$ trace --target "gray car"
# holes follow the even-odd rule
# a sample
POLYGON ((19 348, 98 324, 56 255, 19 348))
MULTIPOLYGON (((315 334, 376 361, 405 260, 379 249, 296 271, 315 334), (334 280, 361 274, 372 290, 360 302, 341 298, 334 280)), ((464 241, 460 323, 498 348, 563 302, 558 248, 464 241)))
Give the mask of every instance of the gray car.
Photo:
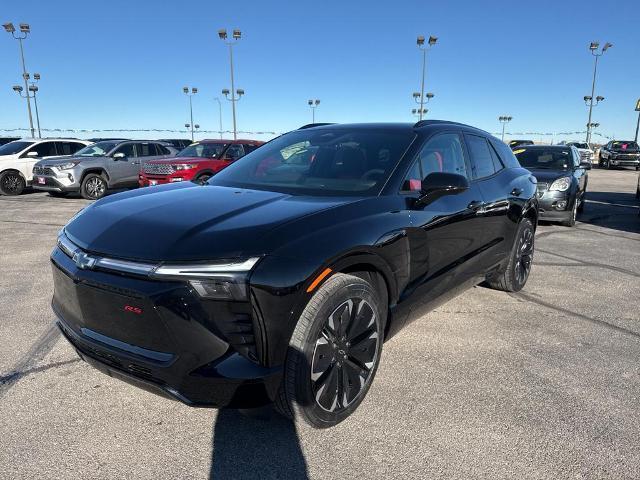
POLYGON ((50 158, 37 162, 33 169, 33 189, 48 191, 53 196, 63 196, 71 192, 79 192, 86 199, 98 199, 104 196, 109 188, 130 188, 138 186, 138 178, 141 164, 149 160, 171 157, 177 155, 177 149, 165 142, 137 140, 107 140, 89 145, 70 157, 60 158, 50 158))

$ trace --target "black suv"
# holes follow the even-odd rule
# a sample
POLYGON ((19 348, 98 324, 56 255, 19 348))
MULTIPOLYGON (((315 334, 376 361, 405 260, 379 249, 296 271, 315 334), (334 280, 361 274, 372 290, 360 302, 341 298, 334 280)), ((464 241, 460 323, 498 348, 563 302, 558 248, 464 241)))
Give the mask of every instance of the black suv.
POLYGON ((638 145, 635 141, 611 141, 604 146, 600 148, 599 159, 600 157, 600 167, 609 169, 620 166, 626 167, 627 166, 635 167, 636 171, 640 169, 640 149, 638 145))
POLYGON ((279 411, 320 428, 334 425, 352 413, 364 398, 379 365, 383 342, 435 302, 482 281, 503 291, 519 291, 527 280, 532 262, 538 211, 535 178, 520 166, 510 149, 485 131, 453 122, 431 120, 410 124, 364 124, 312 126, 285 134, 243 157, 203 184, 183 182, 116 194, 88 206, 66 225, 52 254, 54 285, 53 307, 60 328, 84 360, 112 376, 193 406, 248 408, 274 402, 279 411))

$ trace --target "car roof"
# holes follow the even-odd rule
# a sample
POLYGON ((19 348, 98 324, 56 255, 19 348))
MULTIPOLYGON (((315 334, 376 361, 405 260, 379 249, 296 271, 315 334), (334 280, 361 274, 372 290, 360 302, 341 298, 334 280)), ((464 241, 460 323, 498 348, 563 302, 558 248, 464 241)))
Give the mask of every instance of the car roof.
POLYGON ((24 137, 14 141, 28 141, 32 142, 49 141, 77 141, 91 143, 90 141, 76 138, 58 137, 35 138, 29 137, 24 137))
POLYGON ((234 140, 228 139, 204 139, 202 140, 197 140, 192 143, 222 143, 237 144, 256 143, 261 144, 265 142, 259 140, 243 139, 238 139, 234 140))
POLYGON ((528 149, 567 149, 572 147, 576 148, 572 145, 522 145, 528 149))
POLYGON ((425 129, 444 129, 453 126, 458 127, 491 136, 493 136, 487 132, 470 125, 448 120, 440 120, 434 119, 432 120, 423 120, 416 123, 402 123, 386 122, 364 123, 334 124, 324 124, 316 126, 310 125, 306 125, 302 128, 315 130, 324 129, 346 129, 379 130, 381 129, 393 131, 421 131, 425 129))

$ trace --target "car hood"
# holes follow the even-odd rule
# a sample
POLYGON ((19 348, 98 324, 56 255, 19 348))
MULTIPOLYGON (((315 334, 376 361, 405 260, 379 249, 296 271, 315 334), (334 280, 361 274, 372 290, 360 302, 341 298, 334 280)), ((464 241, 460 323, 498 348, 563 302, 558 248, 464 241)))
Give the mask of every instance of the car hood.
POLYGON ((324 198, 293 196, 276 192, 252 190, 180 182, 181 183, 131 191, 106 197, 83 210, 66 225, 65 231, 69 238, 83 249, 100 255, 147 261, 190 261, 235 258, 267 254, 279 247, 282 240, 263 241, 266 233, 287 222, 356 200, 352 198, 324 198))
POLYGON ((571 171, 561 170, 537 169, 531 168, 527 168, 536 178, 539 183, 543 182, 550 183, 559 178, 564 177, 572 177, 571 171))
POLYGON ((218 161, 222 159, 216 158, 190 157, 172 157, 167 159, 162 159, 154 160, 144 163, 161 164, 166 164, 187 163, 194 163, 206 161, 218 161))

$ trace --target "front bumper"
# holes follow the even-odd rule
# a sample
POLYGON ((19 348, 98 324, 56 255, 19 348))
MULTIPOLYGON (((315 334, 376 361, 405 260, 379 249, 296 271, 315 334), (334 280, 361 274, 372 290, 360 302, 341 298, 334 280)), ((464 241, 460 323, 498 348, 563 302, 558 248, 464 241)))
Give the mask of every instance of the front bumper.
POLYGON ((275 399, 282 377, 282 367, 266 368, 259 363, 248 346, 252 340, 249 304, 238 302, 203 301, 183 282, 156 281, 78 268, 73 260, 56 247, 51 257, 54 279, 53 309, 58 319, 58 327, 83 360, 107 374, 152 392, 193 406, 247 408, 265 405, 275 399))
POLYGON ((632 167, 636 167, 640 166, 640 158, 636 157, 637 158, 622 158, 611 156, 608 161, 613 166, 632 167))
POLYGON ((139 185, 142 187, 166 184, 184 181, 189 181, 193 179, 195 175, 194 171, 186 170, 181 170, 168 175, 152 174, 147 174, 143 172, 139 172, 139 185))
POLYGON ((571 196, 566 192, 544 190, 544 192, 538 192, 539 215, 539 219, 551 221, 564 221, 570 218, 572 212, 573 204, 571 200, 571 196))
POLYGON ((33 174, 32 187, 37 190, 60 192, 76 192, 80 190, 79 178, 73 170, 63 171, 57 174, 33 174))

